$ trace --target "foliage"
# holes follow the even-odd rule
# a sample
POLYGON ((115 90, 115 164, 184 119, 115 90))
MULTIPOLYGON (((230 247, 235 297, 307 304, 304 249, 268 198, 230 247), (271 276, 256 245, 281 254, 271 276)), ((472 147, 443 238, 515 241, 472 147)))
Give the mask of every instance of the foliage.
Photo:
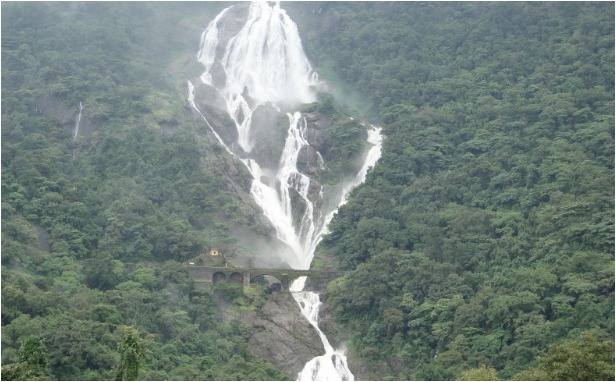
POLYGON ((203 125, 185 105, 186 81, 200 69, 185 64, 193 59, 200 31, 225 4, 33 3, 2 3, 2 379, 110 380, 114 379, 191 380, 224 379, 223 373, 233 371, 234 378, 287 379, 275 366, 256 358, 246 349, 251 330, 217 319, 214 292, 198 289, 188 277, 182 262, 203 253, 211 245, 233 247, 232 228, 239 224, 258 231, 260 222, 244 217, 238 199, 226 190, 245 185, 241 170, 219 155, 217 142, 205 133, 203 125), (36 354, 28 337, 36 335, 47 361, 45 370, 33 356, 23 359, 23 345, 29 354, 36 354), (73 136, 80 104, 83 108, 78 136, 73 136))
POLYGON ((137 329, 130 327, 121 327, 117 330, 123 332, 123 337, 121 341, 119 350, 120 356, 120 364, 117 371, 115 380, 122 381, 127 380, 132 381, 137 380, 139 370, 143 368, 144 364, 146 351, 144 342, 140 337, 137 329))
POLYGON ((539 357, 537 367, 522 372, 513 377, 517 380, 614 380, 614 341, 600 341, 589 332, 584 332, 578 340, 552 345, 544 356, 539 357))
POLYGON ((465 381, 493 381, 498 380, 496 370, 490 367, 483 365, 483 366, 469 370, 465 371, 466 372, 461 373, 458 379, 465 381))
POLYGON ((18 353, 19 357, 19 363, 4 365, 2 368, 2 380, 48 380, 47 362, 46 355, 42 347, 41 341, 36 336, 29 336, 21 345, 18 353))
POLYGON ((465 371, 491 364, 500 379, 507 379, 527 368, 555 342, 576 338, 582 330, 593 330, 603 338, 614 337, 614 4, 548 3, 297 3, 287 6, 299 28, 308 53, 323 78, 347 89, 338 99, 381 124, 386 137, 381 158, 363 185, 354 190, 347 204, 340 209, 318 251, 353 273, 329 288, 324 299, 349 333, 349 348, 369 366, 368 380, 387 374, 398 379, 455 379, 465 371))
MULTIPOLYGON (((382 124, 386 137, 381 160, 338 213, 318 251, 352 273, 330 286, 324 297, 334 317, 350 333, 348 348, 364 361, 375 379, 384 376, 401 379, 453 379, 477 372, 506 379, 522 375, 530 379, 572 376, 571 359, 593 365, 597 377, 612 379, 614 362, 604 338, 614 338, 614 5, 607 3, 331 3, 285 4, 298 25, 309 56, 325 79, 339 80, 345 96, 311 105, 332 115, 335 103, 347 103, 361 115, 382 124), (579 351, 582 345, 597 349, 592 360, 579 351), (595 333, 596 341, 578 337, 586 329, 595 333)), ((193 63, 199 32, 224 3, 56 3, 2 2, 2 379, 22 378, 35 367, 34 379, 111 380, 122 361, 122 325, 156 336, 138 376, 146 380, 286 379, 274 366, 253 357, 246 346, 251 332, 238 321, 222 322, 217 318, 215 300, 223 294, 244 309, 259 309, 238 286, 221 286, 220 294, 194 286, 181 264, 215 243, 233 246, 232 229, 238 225, 261 232, 266 228, 238 201, 236 186, 247 188, 242 170, 226 158, 184 102, 186 77, 198 75, 193 63), (72 138, 80 103, 84 108, 80 135, 72 138), (41 371, 42 358, 23 354, 45 354, 47 369, 41 371)), ((327 182, 356 164, 341 159, 356 151, 364 129, 340 117, 330 151, 332 167, 322 180, 327 182)))
MULTIPOLYGON (((184 265, 171 261, 156 266, 139 266, 125 274, 125 280, 107 290, 91 289, 78 280, 75 290, 66 290, 61 286, 74 283, 70 275, 30 277, 3 271, 3 321, 5 316, 5 307, 11 307, 15 313, 3 325, 2 345, 3 371, 6 375, 22 375, 26 370, 21 351, 14 350, 21 341, 32 333, 39 333, 46 357, 49 372, 42 379, 109 380, 116 378, 125 380, 134 379, 138 369, 138 379, 155 380, 181 379, 186 380, 222 380, 227 372, 239 379, 278 380, 288 379, 283 373, 268 362, 256 358, 249 352, 248 341, 253 331, 237 320, 227 322, 219 320, 216 305, 217 291, 195 286, 188 278, 184 265), (22 305, 14 307, 12 301, 20 300, 22 305)), ((229 301, 241 309, 250 300, 256 310, 264 301, 264 289, 250 288, 243 293, 232 285, 227 285, 229 290, 242 296, 229 301)), ((33 363, 35 358, 30 357, 28 362, 33 363)))

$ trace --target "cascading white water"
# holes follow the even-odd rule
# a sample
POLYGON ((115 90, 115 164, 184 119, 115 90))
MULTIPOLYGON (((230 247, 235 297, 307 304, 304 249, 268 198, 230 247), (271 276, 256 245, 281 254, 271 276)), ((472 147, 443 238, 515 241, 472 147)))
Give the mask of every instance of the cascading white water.
POLYGON ((318 314, 321 303, 318 294, 308 291, 303 291, 307 277, 304 276, 297 279, 291 284, 290 289, 299 305, 302 313, 314 327, 322 341, 326 352, 324 355, 316 357, 308 362, 298 376, 298 381, 353 381, 354 377, 348 367, 346 357, 342 350, 336 350, 332 347, 324 334, 320 329, 318 325, 318 314))
MULTIPOLYGON (((372 126, 368 131, 368 142, 372 144, 372 146, 369 151, 362 167, 355 178, 343 188, 342 196, 338 206, 338 208, 345 204, 347 201, 346 197, 351 190, 365 181, 369 169, 374 166, 380 157, 382 152, 382 142, 383 138, 381 132, 381 127, 372 126)), ((326 225, 330 222, 337 209, 330 213, 326 219, 326 225)), ((327 233, 326 229, 320 235, 327 233)))
POLYGON ((224 17, 230 8, 225 9, 209 25, 202 35, 202 45, 197 58, 207 69, 201 76, 201 80, 208 85, 213 85, 212 66, 218 61, 225 73, 224 86, 217 88, 227 102, 227 111, 237 125, 240 146, 247 152, 251 152, 252 144, 249 137, 252 113, 260 105, 270 102, 276 105, 309 103, 314 101, 315 97, 310 87, 315 85, 317 80, 304 53, 296 26, 277 3, 273 6, 265 2, 251 3, 247 20, 242 29, 227 42, 223 57, 216 60, 218 46, 219 28, 224 26, 224 17))
MULTIPOLYGON (((319 81, 304 53, 297 27, 278 3, 259 2, 250 4, 244 26, 230 32, 228 25, 237 23, 239 11, 232 6, 219 13, 202 34, 198 60, 205 66, 205 71, 199 78, 202 83, 215 89, 225 102, 226 110, 236 126, 240 151, 230 148, 195 104, 195 85, 188 80, 188 102, 202 117, 219 142, 229 153, 243 162, 252 175, 251 195, 275 228, 277 238, 291 249, 293 256, 285 260, 295 269, 308 269, 316 248, 337 208, 324 209, 315 207, 314 195, 310 196, 311 178, 298 170, 297 163, 301 150, 310 145, 305 136, 308 122, 299 111, 287 112, 300 105, 316 101, 313 87, 318 86, 319 81), (250 154, 260 143, 252 135, 253 113, 260 107, 267 107, 280 111, 285 108, 289 126, 281 157, 274 175, 264 172, 261 165, 250 154), (301 199, 305 206, 299 228, 294 227, 292 194, 301 199)), ((298 376, 301 380, 353 380, 353 376, 346 365, 344 354, 334 350, 318 327, 317 316, 320 303, 318 295, 312 292, 301 292, 305 279, 296 281, 293 285, 295 297, 303 312, 318 332, 326 350, 326 355, 312 359, 298 376)), ((344 204, 349 190, 365 180, 367 169, 376 163, 381 153, 381 136, 379 128, 371 127, 368 132, 368 141, 372 144, 362 168, 353 181, 344 186, 338 206, 344 204)), ((319 167, 323 168, 323 157, 315 149, 319 167)), ((323 199, 323 187, 318 196, 323 199)))
POLYGON ((82 115, 82 109, 83 111, 82 104, 80 101, 79 106, 79 112, 77 117, 73 134, 73 140, 75 140, 77 138, 79 130, 80 123, 82 115))
MULTIPOLYGON (((207 70, 200 76, 202 82, 215 88, 225 101, 228 114, 235 123, 238 134, 238 143, 245 153, 252 151, 254 144, 250 137, 253 113, 261 106, 269 105, 280 111, 281 106, 297 105, 313 102, 316 98, 311 88, 319 82, 304 53, 296 26, 278 4, 260 3, 251 3, 245 24, 235 35, 228 40, 222 51, 219 39, 226 24, 226 18, 232 7, 223 10, 208 26, 201 36, 201 47, 197 57, 207 70)), ((309 268, 310 260, 306 255, 315 238, 316 227, 313 202, 308 199, 309 178, 297 171, 296 164, 300 150, 308 144, 304 137, 306 122, 300 112, 287 113, 289 120, 289 128, 278 171, 275 178, 263 183, 260 165, 254 159, 247 164, 253 174, 254 179, 251 189, 252 196, 276 229, 277 237, 292 250, 294 257, 286 260, 293 268, 309 268), (290 189, 297 192, 304 200, 306 206, 299 234, 294 231, 290 189)))
MULTIPOLYGON (((80 124, 82 116, 82 111, 83 109, 81 101, 79 104, 79 112, 77 116, 73 133, 73 141, 76 141, 79 131, 80 124)), ((72 155, 72 159, 74 159, 76 155, 76 148, 73 148, 72 155)))

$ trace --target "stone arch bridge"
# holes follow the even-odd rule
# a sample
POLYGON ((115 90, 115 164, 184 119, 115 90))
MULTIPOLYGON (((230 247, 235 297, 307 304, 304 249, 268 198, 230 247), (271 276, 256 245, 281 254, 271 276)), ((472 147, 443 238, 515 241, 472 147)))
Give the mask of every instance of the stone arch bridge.
POLYGON ((297 278, 301 276, 307 276, 310 281, 310 285, 320 287, 318 289, 324 288, 328 282, 336 278, 343 276, 347 272, 326 270, 310 270, 276 269, 246 268, 222 267, 198 266, 188 264, 188 273, 190 278, 197 282, 209 283, 224 282, 235 282, 247 286, 264 276, 270 276, 275 278, 280 281, 282 290, 288 291, 290 283, 297 278))

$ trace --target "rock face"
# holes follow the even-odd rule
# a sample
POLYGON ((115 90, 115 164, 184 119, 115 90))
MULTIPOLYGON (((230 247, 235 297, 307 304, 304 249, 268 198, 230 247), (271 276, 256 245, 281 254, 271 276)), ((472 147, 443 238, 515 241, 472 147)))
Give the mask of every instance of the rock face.
MULTIPOLYGON (((48 96, 37 101, 37 110, 43 115, 55 121, 62 126, 72 134, 77 120, 77 116, 79 113, 79 104, 77 104, 73 107, 69 107, 64 104, 63 100, 59 97, 48 96)), ((95 129, 95 124, 93 120, 89 115, 88 105, 83 105, 84 108, 80 122, 79 135, 81 136, 91 134, 95 129)))
MULTIPOLYGON (((225 143, 229 146, 236 148, 232 143, 237 141, 238 135, 234 122, 229 116, 226 107, 225 101, 216 89, 195 79, 195 103, 202 112, 208 121, 215 129, 225 143)), ((238 144, 237 149, 241 151, 238 144)))
POLYGON ((260 163, 262 167, 272 170, 276 169, 279 163, 285 144, 289 127, 289 119, 287 115, 276 110, 269 104, 259 106, 252 115, 250 140, 256 142, 262 143, 254 147, 250 155, 260 163))
MULTIPOLYGON (((327 337, 331 344, 335 349, 346 348, 346 342, 348 338, 348 334, 347 331, 337 324, 328 308, 327 303, 324 301, 319 310, 319 327, 327 337)), ((369 374, 369 371, 364 362, 351 352, 347 350, 345 353, 349 368, 353 374, 355 380, 376 380, 380 377, 369 374)))
POLYGON ((332 124, 332 120, 329 116, 319 113, 312 112, 310 113, 306 113, 305 116, 307 123, 306 139, 310 145, 321 153, 321 155, 325 155, 329 150, 331 143, 331 134, 328 133, 328 129, 332 124))
MULTIPOLYGON (((235 6, 229 9, 229 10, 225 17, 224 25, 220 28, 219 37, 218 35, 219 43, 217 49, 216 56, 219 58, 224 55, 224 50, 229 40, 239 32, 246 22, 248 15, 249 3, 235 5, 235 6)), ((222 88, 227 80, 223 69, 217 59, 213 65, 211 71, 213 83, 217 88, 222 88)))
MULTIPOLYGON (((243 311, 236 317, 251 326, 256 331, 249 340, 250 350, 254 355, 267 360, 282 370, 294 379, 309 360, 324 353, 324 348, 317 333, 312 326, 303 316, 291 294, 284 292, 272 292, 267 301, 258 311, 243 311)), ((226 317, 233 316, 233 313, 226 311, 226 317)))
MULTIPOLYGON (((269 104, 260 105, 252 115, 249 140, 256 143, 248 154, 238 144, 238 131, 226 108, 226 102, 215 88, 202 82, 197 78, 193 77, 195 104, 228 148, 240 157, 252 159, 259 163, 263 173, 260 181, 278 189, 277 171, 288 134, 290 121, 288 115, 269 104)), ((224 169, 224 176, 230 180, 231 192, 237 196, 242 214, 251 226, 265 227, 267 231, 257 230, 250 240, 245 240, 245 234, 236 235, 237 241, 248 248, 257 249, 259 253, 271 254, 272 259, 266 259, 270 263, 278 263, 290 249, 276 238, 275 230, 271 223, 260 211, 250 196, 252 176, 238 163, 228 160, 223 163, 207 163, 209 168, 224 169), (258 243, 255 248, 255 237, 258 243)), ((324 185, 318 180, 328 166, 324 159, 333 144, 331 129, 333 125, 332 117, 318 111, 303 112, 306 119, 306 127, 304 136, 309 145, 304 146, 298 154, 297 169, 311 178, 307 198, 319 208, 323 207, 322 193, 324 185)), ((299 227, 306 205, 302 197, 291 191, 294 226, 299 227)), ((238 264, 249 260, 240 258, 238 264)), ((218 81, 224 81, 224 76, 219 76, 218 81)), ((204 128, 204 132, 209 135, 209 128, 204 128)), ((243 230, 234 228, 233 233, 243 230)), ((210 162, 222 161, 210 159, 210 162)), ((237 18, 242 13, 238 11, 237 18)))

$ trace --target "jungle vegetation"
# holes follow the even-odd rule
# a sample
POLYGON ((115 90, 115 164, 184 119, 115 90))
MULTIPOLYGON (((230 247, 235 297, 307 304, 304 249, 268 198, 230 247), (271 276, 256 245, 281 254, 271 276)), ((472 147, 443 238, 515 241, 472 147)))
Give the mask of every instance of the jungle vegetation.
MULTIPOLYGON (((283 3, 298 26, 309 58, 324 79, 337 89, 335 101, 383 127, 386 137, 381 160, 335 218, 318 251, 350 274, 329 284, 325 302, 348 335, 348 349, 368 366, 373 379, 614 379, 614 3, 413 3, 283 3), (589 374, 578 374, 580 364, 588 366, 589 374)), ((264 229, 245 215, 227 184, 232 165, 186 104, 186 80, 200 72, 194 57, 202 29, 226 3, 52 3, 2 2, 2 379, 108 380, 113 379, 176 380, 278 380, 291 378, 247 349, 251 330, 237 320, 219 320, 216 302, 223 298, 239 309, 257 309, 265 297, 263 289, 239 290, 232 285, 204 291, 188 279, 182 263, 214 244, 235 245, 230 229, 238 223, 257 231, 264 229), (87 122, 82 135, 73 140, 73 125, 81 102, 87 122)))
POLYGON ((381 122, 386 139, 382 158, 363 185, 354 190, 348 204, 339 211, 319 249, 352 274, 328 287, 325 300, 348 331, 351 351, 372 365, 373 377, 400 380, 451 380, 478 368, 492 369, 491 376, 506 380, 539 367, 545 374, 522 374, 530 379, 577 379, 572 370, 554 363, 549 349, 578 345, 589 338, 607 343, 592 357, 605 363, 600 375, 587 375, 581 379, 614 379, 614 3, 337 3, 297 4, 298 23, 309 57, 348 89, 337 98, 347 100, 349 105, 367 105, 365 115, 381 122))
POLYGON ((222 321, 217 312, 216 299, 223 298, 238 309, 256 309, 264 300, 265 291, 256 287, 244 293, 231 286, 206 291, 189 280, 183 263, 213 246, 233 246, 229 226, 247 220, 240 213, 233 196, 226 192, 227 162, 216 159, 221 150, 206 134, 185 104, 187 77, 198 73, 199 66, 191 66, 202 30, 224 3, 43 3, 2 2, 2 380, 285 380, 290 378, 267 361, 254 357, 248 348, 249 328, 239 320, 222 321), (80 102, 84 108, 80 135, 72 137, 80 102), (131 271, 124 264, 134 263, 131 271))

